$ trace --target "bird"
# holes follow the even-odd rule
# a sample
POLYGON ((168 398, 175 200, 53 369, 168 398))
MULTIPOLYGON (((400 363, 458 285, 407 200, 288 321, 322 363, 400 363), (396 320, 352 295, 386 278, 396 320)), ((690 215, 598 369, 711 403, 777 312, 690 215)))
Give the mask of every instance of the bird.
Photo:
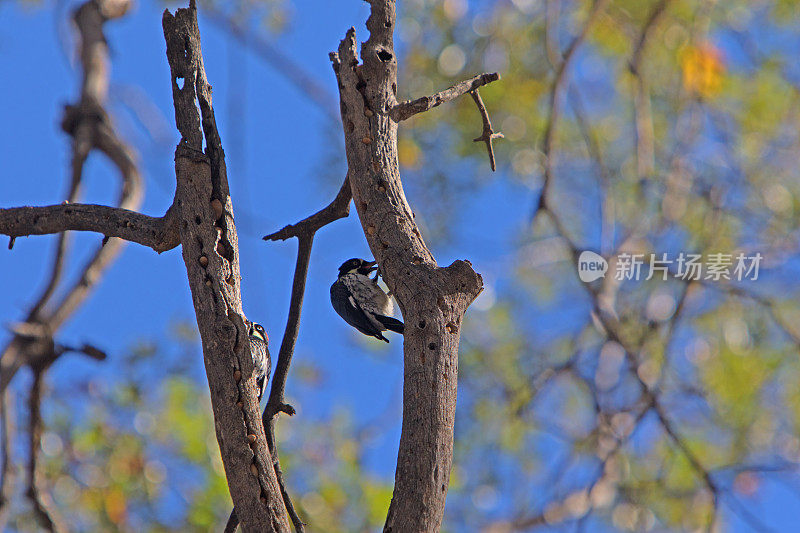
POLYGON ((268 337, 262 325, 254 322, 249 322, 248 333, 251 353, 258 390, 258 399, 260 403, 270 377, 271 367, 271 359, 268 347, 268 337))
POLYGON ((347 323, 362 333, 387 342, 390 341, 381 333, 388 330, 401 334, 405 333, 403 322, 390 316, 393 312, 393 304, 390 297, 377 283, 377 273, 374 279, 369 277, 370 273, 377 270, 376 262, 357 258, 351 258, 340 265, 337 279, 330 288, 331 301, 334 309, 347 323))

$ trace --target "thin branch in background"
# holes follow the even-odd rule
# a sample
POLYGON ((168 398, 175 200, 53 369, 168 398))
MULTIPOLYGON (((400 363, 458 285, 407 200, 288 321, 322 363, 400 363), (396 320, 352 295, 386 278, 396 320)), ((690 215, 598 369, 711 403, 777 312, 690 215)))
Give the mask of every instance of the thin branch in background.
POLYGON ((612 251, 616 222, 616 211, 614 197, 611 188, 611 172, 606 164, 605 160, 596 131, 591 125, 584 107, 580 93, 575 86, 570 86, 567 93, 569 103, 572 111, 575 116, 577 124, 586 145, 589 156, 593 161, 597 169, 598 183, 601 195, 601 215, 600 248, 601 255, 606 255, 612 251))
POLYGON ((34 368, 33 382, 30 390, 29 403, 29 426, 30 438, 29 442, 28 485, 26 493, 32 504, 34 514, 41 527, 53 533, 64 533, 68 531, 63 518, 59 515, 51 498, 44 487, 44 475, 41 471, 41 443, 43 428, 41 409, 44 376, 49 365, 34 368))
POLYGON ((584 22, 579 33, 573 38, 557 68, 554 80, 551 86, 548 108, 548 116, 545 130, 543 146, 544 160, 544 172, 542 189, 539 200, 531 218, 535 221, 539 212, 548 207, 551 184, 553 179, 554 157, 554 144, 557 125, 561 115, 561 106, 562 94, 566 81, 566 74, 577 50, 585 39, 589 31, 607 5, 609 0, 594 0, 587 18, 584 22))
POLYGON ((203 15, 209 19, 212 23, 226 31, 241 43, 255 52, 303 94, 309 98, 332 122, 338 123, 339 119, 338 107, 332 93, 323 86, 312 74, 308 72, 297 62, 288 56, 272 43, 266 39, 218 9, 211 3, 206 2, 203 6, 203 15))
POLYGON ((558 64, 563 60, 558 45, 558 21, 560 13, 560 0, 545 0, 544 35, 546 57, 552 69, 556 69, 558 64))
MULTIPOLYGON (((589 497, 595 488, 602 483, 612 483, 613 473, 607 470, 607 465, 623 448, 633 435, 634 429, 622 436, 615 436, 613 446, 605 452, 594 471, 594 478, 584 490, 589 497)), ((519 517, 504 525, 508 530, 519 531, 527 531, 537 526, 548 524, 545 511, 526 517, 519 517)), ((650 412, 651 403, 643 394, 637 403, 636 412, 631 428, 636 428, 641 421, 650 412)), ((566 501, 551 503, 548 507, 566 505, 566 501)), ((578 525, 582 525, 588 514, 578 520, 578 525)))
POLYGON ((704 281, 702 283, 703 287, 710 288, 724 292, 731 295, 750 300, 763 308, 781 332, 795 345, 800 349, 800 332, 796 331, 784 317, 780 313, 776 308, 775 302, 765 297, 729 283, 708 283, 704 281))
MULTIPOLYGON (((126 213, 116 220, 119 233, 131 231, 131 219, 123 218, 141 204, 143 189, 132 151, 116 136, 104 107, 107 96, 108 80, 108 45, 103 33, 103 25, 109 20, 123 16, 131 5, 128 0, 87 1, 74 12, 74 20, 81 37, 80 59, 83 70, 83 82, 78 103, 65 106, 62 129, 72 137, 71 181, 65 204, 50 207, 3 210, 0 225, 5 233, 13 236, 38 233, 30 231, 33 225, 20 234, 14 218, 43 214, 63 213, 77 216, 82 207, 72 204, 79 192, 84 164, 89 152, 95 148, 104 153, 120 171, 122 184, 116 208, 94 205, 115 214, 126 213)), ((91 258, 84 266, 73 285, 55 305, 48 304, 60 281, 66 250, 66 237, 60 236, 46 288, 27 314, 26 322, 41 324, 51 337, 83 302, 104 272, 121 250, 122 241, 114 238, 100 243, 91 258)), ((31 343, 15 335, 0 355, 0 390, 4 391, 18 369, 44 354, 30 353, 31 343)), ((60 232, 70 228, 53 226, 41 233, 60 232)))
MULTIPOLYGON (((641 64, 647 46, 657 26, 668 6, 670 0, 660 0, 651 11, 638 37, 634 51, 629 62, 629 70, 633 77, 634 90, 633 105, 633 117, 635 137, 635 155, 637 167, 637 177, 640 182, 652 177, 655 170, 655 151, 654 130, 648 81, 647 77, 643 75, 641 64)), ((642 182, 639 186, 640 201, 644 201, 642 182)))

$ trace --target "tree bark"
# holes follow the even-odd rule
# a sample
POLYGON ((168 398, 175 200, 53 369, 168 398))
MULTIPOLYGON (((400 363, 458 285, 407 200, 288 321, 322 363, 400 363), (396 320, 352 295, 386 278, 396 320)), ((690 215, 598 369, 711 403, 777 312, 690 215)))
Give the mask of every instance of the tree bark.
POLYGON ((175 154, 177 184, 175 202, 179 212, 180 239, 199 330, 210 391, 217 437, 232 499, 243 530, 247 532, 289 531, 288 519, 267 446, 259 409, 246 325, 241 300, 238 243, 226 173, 224 155, 216 126, 211 100, 211 88, 205 77, 195 5, 192 0, 189 9, 178 9, 174 16, 165 10, 163 24, 171 73, 176 122, 182 137, 175 154), (203 139, 207 147, 203 153, 203 139))
POLYGON ((373 0, 367 26, 371 37, 362 44, 360 65, 356 53, 355 31, 351 28, 331 58, 338 79, 350 182, 354 201, 366 238, 388 286, 396 298, 405 320, 403 421, 393 495, 384 531, 403 532, 438 531, 441 526, 452 461, 459 344, 462 319, 467 308, 482 290, 482 280, 467 261, 457 261, 445 268, 439 267, 423 240, 405 196, 399 174, 397 154, 397 122, 390 115, 396 104, 396 77, 397 67, 392 34, 395 23, 395 5, 391 0, 373 0))

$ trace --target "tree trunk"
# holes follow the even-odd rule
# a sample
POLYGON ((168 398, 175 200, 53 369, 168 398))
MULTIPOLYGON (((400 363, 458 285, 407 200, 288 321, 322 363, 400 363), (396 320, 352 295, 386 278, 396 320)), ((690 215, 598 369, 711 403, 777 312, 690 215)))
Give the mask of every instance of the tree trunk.
POLYGON ((405 320, 403 421, 393 495, 384 531, 404 532, 437 531, 441 526, 452 461, 459 343, 462 318, 468 306, 482 290, 482 280, 467 261, 457 261, 445 268, 439 267, 424 242, 405 197, 399 173, 397 154, 397 123, 389 114, 396 105, 396 78, 397 64, 393 48, 392 34, 395 23, 394 2, 373 0, 367 26, 371 37, 362 45, 360 65, 356 53, 355 30, 349 30, 337 53, 330 56, 338 79, 350 182, 355 205, 370 248, 379 264, 382 275, 398 302, 405 320))

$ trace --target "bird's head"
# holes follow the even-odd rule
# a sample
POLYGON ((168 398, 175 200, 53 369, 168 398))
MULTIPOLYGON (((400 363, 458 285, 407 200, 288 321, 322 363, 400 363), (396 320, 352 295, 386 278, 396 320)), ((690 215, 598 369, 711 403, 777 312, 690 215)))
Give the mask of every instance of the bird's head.
POLYGON ((257 338, 261 340, 266 344, 268 344, 268 337, 262 325, 258 323, 251 322, 248 333, 249 336, 257 338))
POLYGON ((363 275, 367 275, 378 269, 376 262, 357 258, 346 260, 339 268, 339 277, 343 276, 350 273, 358 273, 363 275))

